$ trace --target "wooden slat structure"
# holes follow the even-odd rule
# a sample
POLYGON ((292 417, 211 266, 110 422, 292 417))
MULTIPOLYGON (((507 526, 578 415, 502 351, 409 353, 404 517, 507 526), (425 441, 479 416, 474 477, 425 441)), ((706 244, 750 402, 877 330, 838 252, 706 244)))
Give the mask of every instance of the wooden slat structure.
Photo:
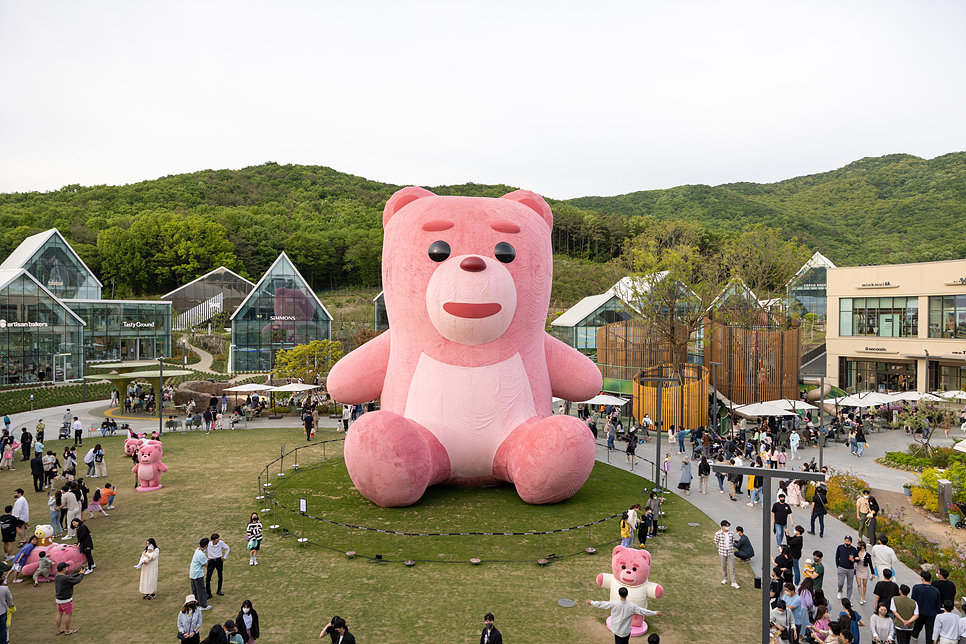
POLYGON ((707 319, 705 327, 705 364, 720 363, 717 373, 717 386, 720 392, 736 404, 743 404, 783 398, 798 398, 798 375, 801 364, 801 327, 796 324, 759 324, 743 327, 727 325, 707 319))
POLYGON ((709 409, 708 400, 709 370, 701 365, 689 364, 675 366, 664 364, 640 370, 634 381, 633 415, 639 421, 646 412, 652 420, 657 420, 657 397, 658 387, 656 382, 641 382, 640 377, 680 378, 678 383, 666 382, 662 385, 661 427, 665 429, 672 426, 690 429, 707 426, 709 409))
POLYGON ((597 363, 605 379, 632 381, 644 367, 674 362, 672 345, 655 334, 652 328, 637 318, 605 325, 597 330, 597 363))

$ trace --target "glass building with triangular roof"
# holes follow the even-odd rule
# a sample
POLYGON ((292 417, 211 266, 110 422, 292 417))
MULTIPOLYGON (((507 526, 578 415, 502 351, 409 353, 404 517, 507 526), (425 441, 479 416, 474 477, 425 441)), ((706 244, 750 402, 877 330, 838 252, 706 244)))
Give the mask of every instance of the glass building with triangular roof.
POLYGON ((297 345, 331 338, 332 317, 284 252, 283 251, 231 316, 232 340, 229 367, 231 372, 266 371, 274 367, 274 356, 278 350, 289 350, 297 345))
POLYGON ((83 376, 84 320, 64 304, 32 274, 23 268, 0 268, 0 385, 27 384, 75 379, 83 376))
POLYGON ((0 269, 13 269, 24 268, 41 284, 59 299, 100 299, 102 284, 67 242, 57 229, 51 229, 26 238, 0 265, 0 269))
POLYGON ((221 266, 166 294, 160 299, 172 302, 174 319, 173 324, 174 330, 183 330, 207 323, 218 313, 233 314, 256 285, 228 268, 221 266))

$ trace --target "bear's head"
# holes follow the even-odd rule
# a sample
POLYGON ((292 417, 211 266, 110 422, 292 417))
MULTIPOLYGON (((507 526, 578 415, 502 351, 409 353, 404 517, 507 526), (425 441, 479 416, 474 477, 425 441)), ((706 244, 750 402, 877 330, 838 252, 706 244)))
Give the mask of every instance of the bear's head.
POLYGON ((128 456, 132 456, 139 450, 143 443, 142 439, 136 438, 129 438, 125 440, 124 447, 125 454, 128 456))
POLYGON ((634 587, 639 586, 647 582, 650 570, 651 556, 646 550, 641 550, 616 546, 613 551, 612 562, 612 576, 625 586, 634 587))
POLYGON ((151 440, 139 449, 139 462, 143 464, 149 464, 159 462, 163 455, 162 444, 158 441, 151 440))
POLYGON ((552 281, 551 209, 541 196, 521 189, 498 198, 438 196, 422 188, 411 187, 400 190, 387 202, 384 212, 383 280, 387 311, 394 331, 425 337, 427 329, 434 329, 439 336, 458 345, 483 345, 512 333, 533 333, 544 328, 552 281))

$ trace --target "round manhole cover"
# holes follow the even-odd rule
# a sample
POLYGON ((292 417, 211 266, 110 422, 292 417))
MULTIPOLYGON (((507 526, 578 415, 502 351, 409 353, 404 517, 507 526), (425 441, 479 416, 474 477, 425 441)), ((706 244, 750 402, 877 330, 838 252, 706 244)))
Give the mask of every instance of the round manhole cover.
POLYGON ((557 603, 562 607, 575 607, 575 602, 571 599, 563 598, 565 599, 559 599, 557 603))

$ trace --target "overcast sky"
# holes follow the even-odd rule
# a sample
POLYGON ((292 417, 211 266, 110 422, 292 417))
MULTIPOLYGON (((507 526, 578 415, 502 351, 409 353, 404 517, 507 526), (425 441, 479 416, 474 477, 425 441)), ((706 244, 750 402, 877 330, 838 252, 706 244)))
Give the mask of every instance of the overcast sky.
POLYGON ((67 184, 125 184, 203 169, 238 168, 267 162, 322 165, 375 180, 401 184, 505 183, 556 198, 615 194, 694 183, 766 182, 835 169, 862 157, 907 152, 927 159, 966 148, 966 1, 808 1, 518 2, 205 1, 176 2, 0 1, 0 192, 56 190, 67 184))

